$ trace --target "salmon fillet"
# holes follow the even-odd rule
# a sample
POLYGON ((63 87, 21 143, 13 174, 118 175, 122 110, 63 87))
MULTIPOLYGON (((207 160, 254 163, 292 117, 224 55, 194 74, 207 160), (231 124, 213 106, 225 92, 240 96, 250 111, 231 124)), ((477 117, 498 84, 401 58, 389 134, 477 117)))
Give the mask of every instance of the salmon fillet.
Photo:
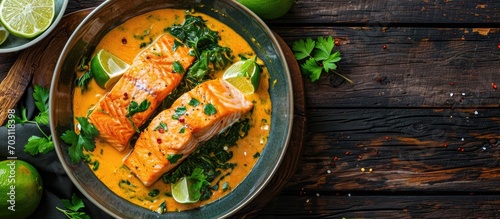
POLYGON ((119 151, 123 151, 127 146, 132 136, 136 133, 138 129, 152 114, 158 106, 178 85, 183 78, 184 72, 176 72, 175 69, 179 69, 179 63, 183 70, 187 70, 193 62, 196 57, 190 55, 187 47, 180 46, 173 50, 175 38, 168 34, 164 34, 157 41, 137 56, 131 65, 112 89, 102 98, 98 102, 88 117, 90 122, 99 130, 101 139, 108 143, 119 151), (145 111, 138 112, 134 114, 130 114, 130 110, 135 105, 139 105, 142 103, 150 103, 145 111))
POLYGON ((125 159, 124 163, 141 181, 146 186, 150 186, 155 182, 165 173, 169 171, 176 166, 190 154, 194 151, 199 144, 208 140, 218 134, 238 120, 244 114, 248 112, 252 109, 253 105, 250 101, 246 100, 243 94, 238 90, 221 79, 217 79, 202 83, 190 91, 184 94, 175 101, 169 109, 165 110, 155 117, 145 131, 142 132, 134 147, 130 155, 125 159))

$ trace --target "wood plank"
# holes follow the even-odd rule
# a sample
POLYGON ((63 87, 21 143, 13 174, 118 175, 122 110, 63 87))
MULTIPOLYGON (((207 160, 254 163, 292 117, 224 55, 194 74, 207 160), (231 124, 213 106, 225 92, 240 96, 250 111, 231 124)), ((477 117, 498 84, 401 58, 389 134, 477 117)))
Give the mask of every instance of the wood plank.
POLYGON ((294 41, 309 37, 316 38, 320 36, 333 36, 341 44, 336 48, 343 54, 339 66, 339 71, 355 81, 355 85, 340 84, 329 75, 322 76, 315 84, 305 79, 306 98, 309 106, 316 108, 391 107, 442 107, 472 108, 495 107, 500 106, 500 90, 492 88, 492 83, 500 85, 500 29, 489 29, 481 30, 470 28, 419 28, 409 27, 379 28, 375 30, 355 27, 319 27, 297 28, 272 26, 272 29, 278 33, 291 46, 294 41))
POLYGON ((486 109, 475 111, 464 110, 402 109, 308 109, 308 132, 300 165, 286 189, 299 190, 303 188, 316 190, 397 192, 413 191, 446 192, 459 191, 482 192, 500 191, 497 180, 500 173, 500 126, 498 117, 500 109, 486 109))
POLYGON ((424 25, 429 26, 470 25, 478 24, 490 26, 498 26, 500 19, 498 15, 500 12, 500 2, 494 0, 474 1, 462 1, 412 0, 400 1, 402 0, 352 0, 348 1, 342 0, 296 0, 288 14, 278 20, 266 21, 269 23, 277 23, 289 25, 298 25, 306 23, 342 25, 348 25, 357 24, 383 26, 392 26, 396 23, 401 23, 412 26, 420 26, 424 25))
POLYGON ((300 191, 301 195, 283 195, 279 197, 262 211, 258 218, 369 218, 500 218, 500 196, 496 195, 478 195, 420 196, 416 195, 404 196, 387 195, 381 196, 368 196, 353 194, 326 195, 320 192, 310 191, 300 191))

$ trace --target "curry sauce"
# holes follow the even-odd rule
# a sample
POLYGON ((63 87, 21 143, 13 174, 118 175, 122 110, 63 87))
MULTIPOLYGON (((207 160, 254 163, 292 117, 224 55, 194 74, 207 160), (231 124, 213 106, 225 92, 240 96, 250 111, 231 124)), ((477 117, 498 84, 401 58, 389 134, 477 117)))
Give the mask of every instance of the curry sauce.
MULTIPOLYGON (((96 176, 111 190, 119 196, 139 206, 162 213, 165 208, 169 211, 180 211, 200 207, 220 198, 229 193, 241 183, 251 170, 257 161, 260 154, 267 142, 270 128, 271 114, 271 102, 269 94, 269 74, 264 66, 259 87, 255 94, 247 95, 246 99, 253 103, 254 107, 250 113, 245 114, 241 119, 250 119, 250 128, 247 136, 239 140, 236 146, 227 148, 234 154, 230 162, 238 164, 230 172, 230 174, 223 173, 220 183, 226 183, 230 189, 224 191, 220 188, 214 191, 210 199, 191 204, 178 204, 170 195, 170 184, 166 184, 160 179, 147 188, 131 172, 128 168, 124 166, 123 161, 133 148, 131 146, 120 152, 105 142, 97 140, 95 151, 87 153, 90 158, 89 167, 93 169, 96 176)), ((160 9, 132 18, 113 29, 105 35, 95 49, 96 52, 104 48, 129 64, 134 60, 136 56, 165 32, 165 28, 183 22, 185 10, 169 9, 160 9)), ((250 57, 256 54, 245 40, 237 33, 226 25, 213 18, 201 13, 194 13, 194 15, 203 17, 208 27, 218 32, 221 38, 218 44, 222 46, 231 48, 232 54, 236 57, 241 55, 250 57)), ((74 117, 84 117, 88 115, 89 110, 93 108, 107 92, 92 81, 85 92, 81 92, 79 87, 75 88, 73 104, 74 117)), ((225 71, 216 71, 210 77, 219 79, 225 71)))

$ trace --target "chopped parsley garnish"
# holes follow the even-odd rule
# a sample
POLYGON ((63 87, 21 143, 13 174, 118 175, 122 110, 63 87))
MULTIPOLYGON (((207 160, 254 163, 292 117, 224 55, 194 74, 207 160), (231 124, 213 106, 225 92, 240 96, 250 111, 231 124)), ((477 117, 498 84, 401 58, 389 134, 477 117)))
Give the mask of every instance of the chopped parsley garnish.
POLYGON ((125 116, 130 117, 131 117, 135 114, 141 112, 143 112, 147 110, 151 104, 148 100, 144 100, 139 104, 135 101, 131 101, 128 107, 128 114, 125 116))
POLYGON ((163 131, 167 131, 168 129, 167 125, 164 123, 162 122, 161 121, 157 127, 155 127, 154 131, 159 131, 157 130, 163 129, 163 131))
POLYGON ((184 126, 180 129, 179 133, 181 134, 185 133, 185 127, 184 126))
POLYGON ((216 114, 217 112, 217 111, 214 105, 210 103, 208 105, 207 103, 204 107, 204 112, 205 114, 210 116, 216 114))
POLYGON ((197 99, 193 98, 192 98, 188 104, 191 106, 195 107, 199 105, 200 103, 197 99))

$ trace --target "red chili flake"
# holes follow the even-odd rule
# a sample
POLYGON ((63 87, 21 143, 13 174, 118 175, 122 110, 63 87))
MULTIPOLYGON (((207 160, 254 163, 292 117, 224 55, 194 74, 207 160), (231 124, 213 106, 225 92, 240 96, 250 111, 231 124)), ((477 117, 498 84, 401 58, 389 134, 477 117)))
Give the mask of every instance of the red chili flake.
POLYGON ((497 86, 494 81, 493 83, 492 81, 491 85, 493 89, 497 89, 497 86))
POLYGON ((391 139, 389 138, 391 137, 387 136, 384 138, 388 141, 391 139))
POLYGON ((157 140, 158 145, 159 144, 163 143, 162 142, 162 141, 159 137, 157 140))
POLYGON ((158 129, 159 134, 160 133, 164 133, 164 129, 163 128, 159 128, 161 129, 158 129))
POLYGON ((126 38, 122 38, 122 41, 121 39, 122 44, 127 44, 127 39, 126 38))
POLYGON ((358 155, 358 159, 362 159, 362 156, 360 155, 358 155))
POLYGON ((125 92, 123 95, 123 99, 126 100, 128 99, 128 93, 125 92))
POLYGON ((182 117, 181 116, 178 120, 180 121, 178 122, 184 123, 185 121, 186 120, 182 117))
POLYGON ((446 143, 442 145, 444 146, 443 147, 447 148, 448 145, 446 143))
POLYGON ((382 49, 383 47, 383 49, 387 49, 387 45, 383 45, 382 49))
POLYGON ((337 161, 338 159, 338 157, 336 155, 334 158, 334 161, 337 161))
POLYGON ((350 155, 352 153, 348 151, 345 152, 346 155, 350 155))
POLYGON ((451 85, 449 86, 452 86, 456 83, 453 82, 448 83, 451 85))
POLYGON ((461 149, 459 146, 458 151, 461 151, 462 148, 461 149))
MULTIPOLYGON (((336 45, 334 46, 340 46, 340 41, 339 40, 335 40, 334 44, 336 45)), ((500 45, 500 44, 499 43, 499 45, 500 45)))
POLYGON ((498 43, 497 48, 500 49, 500 43, 498 43))
POLYGON ((463 148, 462 147, 461 152, 464 152, 466 150, 463 148))

